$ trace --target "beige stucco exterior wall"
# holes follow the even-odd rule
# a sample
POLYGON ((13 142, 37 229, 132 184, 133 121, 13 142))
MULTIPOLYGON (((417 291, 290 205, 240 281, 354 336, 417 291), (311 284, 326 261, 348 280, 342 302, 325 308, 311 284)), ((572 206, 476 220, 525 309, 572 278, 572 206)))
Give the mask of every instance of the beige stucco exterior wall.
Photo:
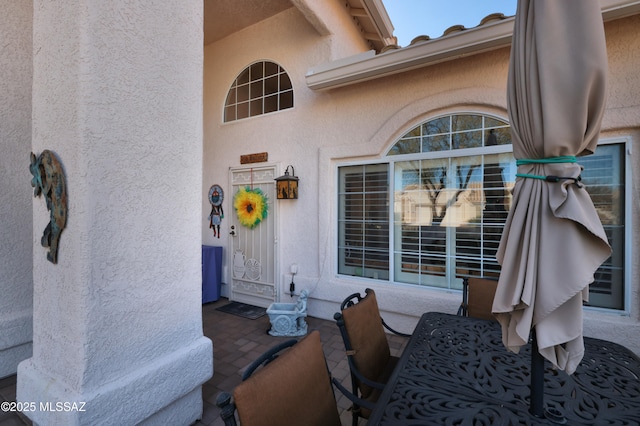
MULTIPOLYGON (((0 39, 2 43, 0 50, 0 137, 0 180, 2 187, 0 191, 0 223, 2 227, 2 237, 0 241, 0 258, 3 265, 0 270, 0 378, 15 373, 19 362, 32 355, 32 300, 33 296, 31 211, 33 192, 29 183, 31 178, 28 167, 31 148, 31 89, 32 67, 32 5, 30 1, 1 0, 0 7, 4 16, 0 21, 0 39)), ((45 208, 44 200, 40 199, 41 207, 45 208)))
MULTIPOLYGON (((311 217, 303 227, 297 227, 281 241, 281 258, 286 266, 302 259, 317 258, 317 245, 304 244, 310 236, 317 241, 319 231, 317 221, 318 202, 316 198, 317 174, 305 172, 317 168, 316 120, 327 125, 331 115, 310 120, 308 115, 318 95, 306 87, 304 76, 309 68, 336 55, 355 54, 367 48, 356 31, 342 30, 339 38, 334 34, 320 35, 297 8, 291 9, 211 45, 205 47, 204 82, 204 107, 203 218, 203 244, 226 246, 230 221, 222 219, 222 239, 214 239, 208 227, 207 216, 211 209, 207 196, 208 190, 213 183, 223 184, 223 189, 227 188, 229 166, 240 166, 240 155, 268 151, 270 163, 278 163, 283 171, 291 163, 301 179, 302 192, 298 203, 281 203, 278 207, 280 215, 279 224, 299 222, 294 218, 311 217), (283 66, 291 79, 295 95, 294 108, 281 112, 236 122, 222 123, 223 106, 228 90, 239 73, 250 64, 264 60, 271 61, 283 66), (336 40, 341 40, 343 44, 335 47, 336 40)), ((227 215, 233 214, 232 194, 225 194, 224 210, 227 215)), ((306 263, 305 275, 318 276, 317 263, 306 263)), ((330 11, 347 15, 344 8, 335 10, 331 4, 330 11)), ((345 21, 336 17, 333 27, 345 21)), ((223 263, 228 259, 225 252, 223 263)))
MULTIPOLYGON (((191 424, 202 415, 201 385, 212 376, 212 342, 202 332, 201 300, 200 197, 202 150, 202 5, 162 3, 150 8, 138 2, 77 0, 60 3, 37 1, 33 8, 33 43, 32 148, 37 154, 48 148, 56 153, 65 171, 68 206, 67 224, 61 236, 57 264, 50 263, 38 241, 50 217, 43 199, 33 202, 33 303, 33 356, 18 365, 16 401, 37 404, 48 402, 86 403, 82 411, 29 410, 24 414, 40 425, 138 424, 191 424)), ((22 191, 30 195, 28 182, 22 191)))
MULTIPOLYGON (((279 249, 281 270, 288 271, 289 264, 298 263, 297 290, 307 288, 310 292, 309 315, 330 319, 345 296, 370 286, 376 290, 381 308, 399 328, 410 331, 422 312, 433 310, 455 313, 461 298, 460 293, 349 277, 338 277, 336 270, 336 253, 337 165, 354 161, 380 158, 399 136, 417 124, 435 115, 459 112, 481 112, 507 120, 506 85, 509 56, 508 48, 468 57, 393 76, 322 92, 312 92, 305 86, 303 76, 309 68, 332 60, 331 46, 306 25, 295 13, 287 12, 205 49, 205 132, 203 205, 207 206, 206 191, 212 183, 227 182, 228 167, 239 165, 240 154, 268 151, 270 161, 283 165, 293 164, 300 179, 300 200, 280 204, 278 222, 287 226, 281 228, 279 249), (238 72, 251 63, 263 59, 275 60, 287 70, 293 82, 295 94, 295 109, 225 124, 221 124, 222 106, 231 82, 238 72), (229 58, 222 64, 215 59, 221 57, 229 58)), ((637 142, 640 119, 638 97, 640 82, 635 70, 640 62, 640 48, 636 33, 640 17, 607 23, 607 34, 611 72, 609 101, 603 128, 603 137, 626 136, 637 142)), ((639 325, 638 267, 634 265, 632 270, 630 315, 587 310, 585 316, 585 334, 619 342, 640 353, 639 325)), ((638 215, 638 185, 634 185, 634 218, 638 215)), ((281 295, 290 277, 283 273, 281 277, 281 295)), ((211 239, 203 216, 203 240, 211 239)), ((632 246, 637 246, 640 235, 634 230, 632 246)), ((217 245, 227 245, 225 231, 217 245)), ((226 207, 228 214, 234 214, 228 201, 226 207)), ((638 170, 640 164, 632 159, 634 169, 638 170)))

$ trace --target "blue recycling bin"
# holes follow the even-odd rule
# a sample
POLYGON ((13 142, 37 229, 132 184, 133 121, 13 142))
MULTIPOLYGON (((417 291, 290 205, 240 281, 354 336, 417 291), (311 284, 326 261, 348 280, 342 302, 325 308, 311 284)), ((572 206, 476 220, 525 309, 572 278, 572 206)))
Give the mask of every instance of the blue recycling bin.
POLYGON ((202 245, 202 304, 206 303, 216 301, 220 298, 221 288, 222 262, 222 247, 214 246, 210 246, 202 245))

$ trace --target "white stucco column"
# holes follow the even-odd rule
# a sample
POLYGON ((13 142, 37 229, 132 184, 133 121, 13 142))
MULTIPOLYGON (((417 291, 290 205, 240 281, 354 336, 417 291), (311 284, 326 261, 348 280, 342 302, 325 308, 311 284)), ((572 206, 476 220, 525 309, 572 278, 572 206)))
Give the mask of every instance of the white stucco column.
POLYGON ((31 356, 32 324, 32 296, 33 292, 32 269, 32 234, 30 174, 28 169, 31 146, 31 87, 32 65, 32 4, 28 1, 0 0, 0 8, 3 12, 3 17, 0 21, 0 101, 0 204, 0 224, 2 228, 0 242, 0 378, 15 374, 19 362, 31 356))
POLYGON ((43 199, 33 201, 34 259, 33 356, 18 366, 17 400, 34 406, 27 414, 36 424, 57 425, 114 424, 190 424, 202 414, 201 385, 212 375, 212 343, 202 334, 201 305, 202 65, 202 2, 168 2, 77 0, 58 2, 36 0, 33 15, 33 150, 37 155, 46 148, 55 152, 64 166, 69 205, 66 229, 62 232, 56 266, 46 260, 46 250, 37 244, 49 219, 43 199))

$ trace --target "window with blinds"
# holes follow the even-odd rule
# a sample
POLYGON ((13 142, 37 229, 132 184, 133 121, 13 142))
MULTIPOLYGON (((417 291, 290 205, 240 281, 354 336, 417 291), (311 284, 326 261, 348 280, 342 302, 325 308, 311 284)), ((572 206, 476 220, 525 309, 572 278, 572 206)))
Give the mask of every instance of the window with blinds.
POLYGON ((388 168, 387 164, 340 167, 340 189, 339 193, 340 215, 338 222, 338 253, 339 263, 338 272, 342 274, 380 279, 389 279, 389 187, 388 168))
POLYGON ((584 167, 582 174, 583 182, 592 199, 609 240, 612 250, 612 256, 603 263, 594 275, 594 281, 590 286, 589 305, 606 308, 623 309, 624 303, 625 260, 627 256, 625 252, 625 205, 626 201, 625 180, 626 171, 625 162, 625 145, 621 143, 598 146, 596 152, 589 156, 578 158, 578 162, 584 167))
MULTIPOLYGON (((496 253, 511 203, 511 193, 515 182, 516 166, 512 151, 509 123, 496 118, 475 114, 460 114, 434 118, 409 130, 391 147, 384 162, 376 164, 348 165, 339 168, 338 237, 338 272, 342 274, 416 285, 454 289, 462 289, 462 278, 469 276, 498 277, 500 273, 496 253)), ((625 284, 629 255, 625 252, 626 190, 625 143, 610 143, 599 146, 595 154, 578 159, 583 168, 583 181, 595 205, 613 248, 613 255, 600 267, 590 288, 590 305, 614 309, 625 309, 625 284)))
POLYGON ((417 126, 406 133, 389 151, 389 156, 393 156, 395 213, 394 228, 394 279, 399 282, 447 288, 461 288, 462 278, 472 275, 488 277, 500 275, 495 255, 510 205, 510 190, 515 179, 514 163, 510 147, 511 141, 509 123, 487 116, 470 114, 439 117, 417 126), (412 158, 403 162, 400 156, 412 158))
POLYGON ((495 256, 510 205, 510 191, 515 177, 512 170, 512 154, 500 154, 484 155, 480 154, 464 157, 396 162, 394 166, 396 181, 395 205, 396 219, 394 226, 395 239, 395 280, 423 285, 457 287, 461 278, 468 276, 494 277, 499 275, 499 268, 495 256))

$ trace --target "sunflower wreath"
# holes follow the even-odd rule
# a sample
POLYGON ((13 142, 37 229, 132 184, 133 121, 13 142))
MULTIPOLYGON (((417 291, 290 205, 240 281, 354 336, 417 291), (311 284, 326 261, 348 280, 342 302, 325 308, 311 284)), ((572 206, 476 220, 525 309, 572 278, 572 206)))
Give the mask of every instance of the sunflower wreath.
POLYGON ((234 205, 240 224, 251 229, 255 228, 262 220, 266 219, 268 210, 267 198, 261 189, 258 188, 252 189, 248 186, 244 188, 240 188, 234 197, 234 205))

